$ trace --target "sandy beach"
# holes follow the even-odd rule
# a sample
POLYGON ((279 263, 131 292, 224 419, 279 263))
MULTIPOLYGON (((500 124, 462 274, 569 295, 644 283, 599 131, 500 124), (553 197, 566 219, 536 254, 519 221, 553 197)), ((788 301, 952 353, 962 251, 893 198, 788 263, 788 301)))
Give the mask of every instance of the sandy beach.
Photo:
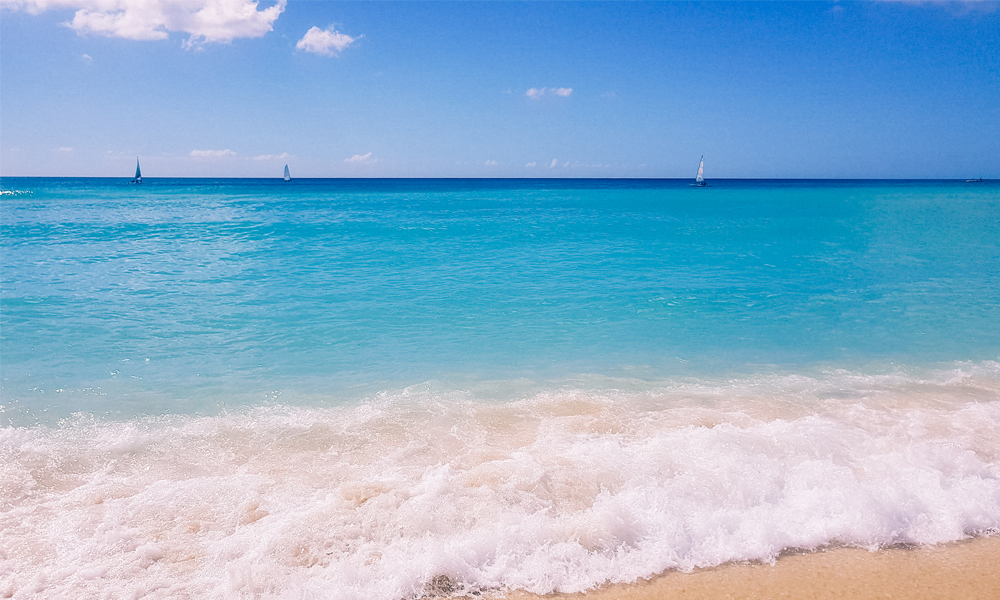
POLYGON ((612 585, 585 593, 538 596, 524 593, 512 593, 504 600, 530 600, 540 598, 551 600, 682 600, 803 599, 818 600, 840 598, 864 600, 906 599, 913 600, 949 599, 992 600, 1000 596, 1000 537, 987 537, 930 547, 886 549, 873 552, 857 548, 838 548, 817 552, 785 555, 773 564, 730 564, 689 573, 672 572, 632 585, 612 585))

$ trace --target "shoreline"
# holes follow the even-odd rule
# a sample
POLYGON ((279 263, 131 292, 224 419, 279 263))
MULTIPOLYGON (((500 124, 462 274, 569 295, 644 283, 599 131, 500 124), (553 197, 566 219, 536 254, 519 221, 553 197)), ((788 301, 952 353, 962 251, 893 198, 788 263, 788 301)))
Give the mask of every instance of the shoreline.
POLYGON ((852 547, 841 547, 783 555, 774 564, 758 563, 731 563, 689 572, 670 571, 632 584, 615 584, 580 593, 555 593, 542 596, 518 591, 500 596, 504 600, 686 600, 809 598, 817 600, 840 598, 864 600, 905 598, 911 600, 942 600, 956 598, 967 600, 993 600, 1000 589, 1000 536, 994 536, 980 537, 928 547, 895 547, 873 551, 852 547))

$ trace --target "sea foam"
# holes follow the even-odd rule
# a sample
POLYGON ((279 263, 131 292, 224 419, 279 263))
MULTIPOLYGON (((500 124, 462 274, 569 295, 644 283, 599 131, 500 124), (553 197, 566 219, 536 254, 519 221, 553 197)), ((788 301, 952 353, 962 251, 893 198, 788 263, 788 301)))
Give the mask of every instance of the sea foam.
POLYGON ((428 384, 382 393, 350 407, 272 406, 213 416, 180 416, 108 421, 81 414, 54 427, 10 427, 0 430, 0 595, 111 598, 412 598, 444 590, 459 592, 517 589, 538 593, 583 591, 606 582, 629 582, 671 569, 689 570, 734 561, 772 561, 784 551, 842 544, 874 548, 900 544, 935 544, 998 531, 1000 521, 1000 364, 988 362, 923 375, 829 372, 818 376, 774 375, 725 380, 550 385, 512 400, 488 400, 468 391, 428 384))

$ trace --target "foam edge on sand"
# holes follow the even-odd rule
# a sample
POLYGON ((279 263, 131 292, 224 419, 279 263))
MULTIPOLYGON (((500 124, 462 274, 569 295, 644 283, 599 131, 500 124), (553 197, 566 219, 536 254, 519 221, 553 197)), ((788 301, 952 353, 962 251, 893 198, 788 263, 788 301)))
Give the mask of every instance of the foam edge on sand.
POLYGON ((582 593, 539 596, 516 591, 503 596, 504 600, 694 600, 786 599, 807 598, 817 600, 850 598, 859 600, 896 598, 912 600, 950 599, 995 600, 1000 592, 1000 535, 926 547, 896 547, 872 551, 860 548, 836 547, 811 552, 791 553, 782 556, 774 564, 756 563, 733 563, 687 573, 672 571, 629 585, 611 585, 582 593))

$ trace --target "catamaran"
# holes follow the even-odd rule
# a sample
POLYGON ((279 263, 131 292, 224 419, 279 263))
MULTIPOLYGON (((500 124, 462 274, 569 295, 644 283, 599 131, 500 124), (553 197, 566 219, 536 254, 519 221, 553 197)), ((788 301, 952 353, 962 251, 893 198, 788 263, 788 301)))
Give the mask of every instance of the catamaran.
POLYGON ((137 164, 134 179, 130 183, 142 184, 142 178, 139 164, 139 160, 137 156, 137 164))
POLYGON ((289 169, 287 163, 284 168, 284 181, 290 181, 290 174, 289 169))
POLYGON ((704 179, 704 157, 702 154, 700 161, 695 183, 690 185, 702 187, 706 186, 706 183, 704 179))

